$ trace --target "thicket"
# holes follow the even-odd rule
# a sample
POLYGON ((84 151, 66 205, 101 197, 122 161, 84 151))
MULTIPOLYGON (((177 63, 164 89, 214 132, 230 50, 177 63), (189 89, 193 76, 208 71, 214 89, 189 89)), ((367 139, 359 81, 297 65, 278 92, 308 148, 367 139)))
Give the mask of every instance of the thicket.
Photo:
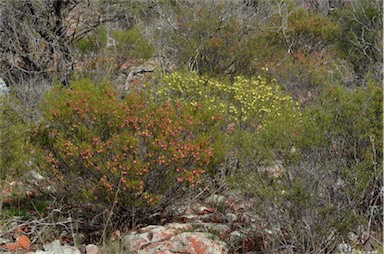
POLYGON ((381 96, 383 91, 380 85, 371 82, 368 89, 349 90, 341 86, 325 86, 316 102, 305 108, 302 116, 303 124, 294 148, 300 159, 280 166, 280 174, 265 174, 265 170, 252 170, 245 168, 240 171, 242 182, 236 180, 239 176, 234 177, 230 181, 253 197, 254 211, 269 227, 275 229, 268 233, 261 233, 267 244, 266 248, 275 251, 279 249, 301 253, 331 253, 341 241, 348 241, 348 234, 355 233, 362 236, 359 240, 350 240, 350 244, 355 247, 364 246, 369 249, 380 244, 380 236, 373 234, 382 224, 381 186, 383 181, 382 160, 382 105, 381 96))
MULTIPOLYGON (((143 209, 153 207, 157 209, 183 196, 200 178, 220 158, 222 141, 219 130, 221 119, 220 115, 211 115, 197 106, 190 106, 177 101, 155 105, 147 101, 145 95, 139 92, 132 92, 122 97, 111 85, 95 85, 84 80, 72 83, 70 90, 57 88, 47 95, 42 111, 44 122, 33 131, 32 142, 34 146, 33 151, 42 157, 34 162, 46 174, 55 179, 59 185, 60 194, 70 202, 95 202, 102 205, 116 204, 116 209, 139 212, 143 209)), ((130 218, 129 214, 125 214, 123 218, 130 218)), ((145 219, 145 214, 141 214, 141 219, 145 219)))
POLYGON ((230 133, 232 137, 234 149, 239 151, 239 156, 243 156, 246 150, 253 150, 253 153, 259 154, 259 158, 252 158, 251 161, 256 160, 260 161, 263 159, 270 161, 277 160, 288 159, 295 137, 300 130, 301 120, 301 113, 298 104, 294 102, 291 96, 283 91, 274 79, 270 79, 266 75, 267 68, 264 73, 252 78, 247 78, 240 76, 236 76, 233 83, 211 78, 198 76, 197 73, 183 72, 177 72, 164 76, 162 80, 162 86, 156 88, 154 99, 160 101, 168 101, 176 99, 180 99, 192 105, 200 104, 209 109, 217 112, 225 117, 227 125, 230 126, 230 133), (246 147, 243 142, 247 143, 252 147, 246 147))
MULTIPOLYGON (((127 6, 110 15, 112 23, 89 24, 89 32, 64 44, 71 47, 69 60, 76 59, 75 72, 67 88, 55 88, 47 94, 43 104, 37 108, 44 90, 49 90, 51 83, 39 78, 35 69, 24 69, 23 82, 11 87, 12 95, 1 96, 1 161, 0 182, 10 175, 17 176, 21 171, 38 168, 56 189, 55 198, 75 206, 80 204, 96 213, 106 210, 112 215, 113 226, 122 225, 122 221, 135 224, 132 219, 138 214, 146 221, 154 211, 159 211, 206 182, 210 190, 219 176, 221 183, 219 192, 231 188, 247 196, 254 207, 251 214, 266 228, 258 233, 263 240, 265 252, 332 253, 340 242, 347 242, 357 248, 369 249, 381 244, 378 239, 382 233, 383 132, 382 81, 382 0, 311 1, 285 1, 130 1, 135 7, 134 11, 127 6), (134 89, 122 92, 104 81, 113 81, 119 87, 131 69, 147 62, 158 63, 157 72, 144 84, 133 76, 134 89), (358 235, 358 240, 347 240, 351 233, 358 235), (132 15, 122 15, 121 10, 132 10, 132 15), (85 77, 93 81, 78 79, 85 77)), ((53 57, 42 73, 62 65, 59 58, 53 57)), ((15 70, 23 71, 15 60, 15 70)), ((111 10, 125 4, 117 2, 111 10)), ((31 52, 19 52, 32 56, 31 52)), ((47 55, 55 55, 54 50, 47 55)))

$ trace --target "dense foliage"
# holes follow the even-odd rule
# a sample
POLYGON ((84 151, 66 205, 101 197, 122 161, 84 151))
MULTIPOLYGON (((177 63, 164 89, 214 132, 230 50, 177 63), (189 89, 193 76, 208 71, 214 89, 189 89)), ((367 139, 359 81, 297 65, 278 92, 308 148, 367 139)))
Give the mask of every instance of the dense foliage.
MULTIPOLYGON (((381 247, 383 202, 383 125, 382 0, 360 0, 204 1, 52 1, 52 5, 22 0, 1 2, 0 28, 1 56, 0 67, 10 91, 0 94, 1 124, 0 184, 22 178, 37 169, 51 189, 49 193, 58 205, 65 203, 101 218, 100 227, 110 224, 112 230, 133 224, 138 213, 142 223, 160 223, 157 212, 164 212, 171 205, 194 195, 196 200, 212 194, 229 195, 237 193, 248 200, 252 208, 247 214, 262 227, 249 237, 263 238, 262 250, 268 253, 334 253, 339 243, 346 243, 358 249, 370 250, 381 247), (106 210, 110 216, 107 221, 102 215, 106 210), (357 240, 350 240, 350 234, 358 235, 357 240)), ((40 195, 46 195, 42 187, 40 195)))
POLYGON ((161 204, 184 194, 187 189, 185 187, 197 182, 202 174, 208 169, 219 153, 215 147, 221 145, 219 133, 215 131, 220 123, 220 116, 205 117, 198 106, 193 107, 184 105, 179 102, 167 103, 156 106, 146 102, 145 96, 138 92, 131 93, 121 99, 118 93, 109 85, 96 86, 86 81, 79 81, 71 85, 71 90, 58 89, 48 94, 43 111, 45 123, 36 129, 33 138, 37 150, 41 150, 43 156, 40 167, 48 173, 53 173, 62 183, 68 197, 83 200, 103 202, 117 202, 122 206, 140 206, 161 204))

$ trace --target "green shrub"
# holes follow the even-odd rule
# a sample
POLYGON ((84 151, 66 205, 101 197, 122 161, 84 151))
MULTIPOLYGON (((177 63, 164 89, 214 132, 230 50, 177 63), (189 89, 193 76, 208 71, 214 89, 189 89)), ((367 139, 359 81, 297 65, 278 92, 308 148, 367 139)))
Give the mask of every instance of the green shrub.
POLYGON ((357 230, 358 224, 363 221, 361 216, 353 212, 354 206, 345 199, 338 197, 343 194, 333 177, 332 170, 327 170, 334 167, 331 162, 323 161, 317 161, 313 158, 304 158, 296 165, 281 168, 280 172, 273 173, 271 168, 267 168, 263 171, 257 171, 235 176, 229 181, 231 185, 241 189, 252 200, 250 213, 257 218, 263 229, 257 232, 258 236, 264 239, 264 250, 269 253, 280 253, 282 249, 292 253, 334 253, 337 246, 342 240, 347 238, 348 233, 357 230))
POLYGON ((321 50, 325 47, 333 42, 340 35, 341 29, 338 23, 334 22, 329 18, 319 13, 311 13, 301 8, 299 8, 291 13, 288 19, 288 28, 286 32, 285 32, 290 44, 290 50, 294 52, 300 51, 306 54, 315 52, 321 50))
POLYGON ((105 27, 104 26, 100 26, 86 36, 80 39, 76 42, 75 43, 75 47, 79 49, 81 53, 85 54, 87 53, 96 52, 101 49, 105 48, 105 47, 107 43, 107 31, 105 27))
POLYGON ((237 75, 244 75, 248 76, 253 74, 255 70, 254 62, 255 54, 254 48, 251 44, 254 33, 250 32, 249 24, 240 17, 234 10, 240 6, 230 1, 209 1, 204 4, 189 2, 179 2, 174 5, 170 5, 169 15, 164 18, 163 27, 161 22, 154 33, 159 48, 165 55, 173 60, 179 70, 183 68, 187 68, 191 71, 195 71, 201 74, 205 74, 216 77, 228 76, 232 78, 237 75))
POLYGON ((40 161, 42 170, 52 174, 61 183, 66 197, 78 200, 95 202, 99 204, 107 204, 114 201, 118 201, 118 207, 134 207, 138 209, 161 205, 181 196, 187 191, 187 187, 198 182, 201 175, 209 169, 220 154, 218 147, 222 146, 219 132, 216 131, 220 123, 220 117, 202 111, 198 106, 192 107, 178 102, 166 103, 158 105, 150 104, 142 93, 135 92, 125 95, 123 100, 111 85, 102 85, 96 86, 86 81, 79 81, 71 84, 71 90, 57 88, 48 95, 43 107, 43 114, 46 121, 35 132, 33 139, 37 151, 41 152, 42 157, 40 161))
POLYGON ((363 213, 376 200, 380 192, 380 187, 382 180, 382 156, 383 138, 382 134, 383 128, 382 88, 377 84, 370 82, 367 88, 347 89, 340 86, 329 86, 324 88, 319 97, 317 102, 307 109, 305 115, 306 122, 302 138, 302 150, 311 153, 322 153, 325 158, 336 161, 339 169, 335 172, 336 176, 346 183, 346 187, 350 193, 350 200, 356 203, 356 209, 362 209, 363 213))
POLYGON ((111 34, 112 38, 116 41, 116 46, 117 54, 126 57, 131 56, 136 58, 147 59, 151 58, 154 50, 148 42, 140 33, 140 32, 136 26, 126 31, 121 29, 112 31, 111 34))
POLYGON ((368 72, 374 72, 378 80, 381 80, 382 76, 382 61, 383 55, 382 46, 383 48, 382 39, 383 35, 382 30, 382 22, 383 18, 382 1, 378 0, 351 0, 343 9, 332 12, 332 17, 340 24, 341 30, 340 36, 336 37, 336 41, 335 45, 342 57, 344 58, 352 64, 354 70, 358 77, 365 78, 368 72))
POLYGON ((1 106, 0 115, 0 181, 8 177, 18 177, 27 167, 26 165, 28 158, 24 150, 24 148, 29 138, 28 133, 29 135, 30 124, 23 118, 18 109, 24 107, 10 94, 0 94, 0 108, 1 106))
POLYGON ((248 79, 243 77, 234 77, 234 84, 207 77, 201 77, 193 72, 177 72, 163 77, 162 86, 156 89, 155 100, 162 101, 183 100, 191 105, 202 104, 207 108, 215 111, 226 118, 228 126, 232 126, 229 131, 231 136, 229 143, 232 151, 237 151, 237 155, 241 162, 242 167, 250 170, 254 169, 255 165, 265 160, 272 161, 276 159, 283 160, 291 160, 294 153, 290 152, 301 126, 301 113, 298 106, 289 95, 285 94, 274 80, 270 80, 264 75, 248 79))
MULTIPOLYGON (((372 237, 382 229, 381 184, 383 180, 382 162, 383 150, 383 126, 382 89, 380 85, 370 82, 367 88, 348 89, 341 86, 324 86, 319 95, 303 112, 301 130, 295 140, 296 153, 300 155, 298 163, 283 165, 276 165, 280 168, 268 166, 253 172, 241 172, 235 175, 231 182, 252 197, 255 216, 265 223, 270 233, 260 232, 267 242, 266 248, 271 253, 283 248, 294 248, 290 251, 301 253, 333 253, 337 245, 351 232, 365 231, 372 237), (272 173, 280 170, 279 174, 272 173)), ((241 141, 248 146, 247 138, 241 141)))

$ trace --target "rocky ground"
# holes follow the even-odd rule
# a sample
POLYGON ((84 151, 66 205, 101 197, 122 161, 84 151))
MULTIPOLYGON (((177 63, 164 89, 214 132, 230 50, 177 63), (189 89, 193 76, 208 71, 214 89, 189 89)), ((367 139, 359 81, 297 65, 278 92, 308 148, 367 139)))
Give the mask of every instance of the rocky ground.
MULTIPOLYGON (((11 252, 43 254, 70 254, 85 253, 89 254, 102 253, 207 253, 245 253, 249 251, 262 248, 262 240, 254 236, 262 230, 246 211, 249 210, 249 204, 239 196, 233 195, 226 196, 214 194, 203 201, 191 201, 188 205, 174 205, 166 212, 173 218, 172 222, 162 225, 150 225, 130 231, 124 234, 119 231, 115 232, 109 245, 99 246, 83 243, 81 237, 77 232, 76 239, 72 240, 73 234, 64 231, 59 233, 60 238, 44 244, 39 244, 39 239, 32 237, 37 234, 33 230, 34 222, 24 223, 15 221, 0 233, 0 250, 11 252)), ((35 221, 40 224, 49 223, 42 221, 35 221)))
MULTIPOLYGON (((198 197, 190 198, 184 202, 172 205, 165 212, 168 220, 161 219, 165 214, 153 214, 154 219, 163 225, 143 225, 125 232, 115 231, 107 243, 93 243, 81 232, 74 227, 76 221, 69 216, 61 216, 57 215, 64 212, 54 208, 49 215, 44 217, 35 210, 31 218, 14 217, 6 221, 0 222, 0 253, 47 254, 92 254, 113 253, 161 254, 182 253, 186 254, 203 253, 219 254, 223 253, 263 253, 263 249, 266 239, 271 239, 274 234, 280 234, 279 229, 272 229, 258 221, 252 212, 252 200, 232 190, 217 194, 208 195, 204 198, 198 197)), ((17 196, 23 196, 29 199, 34 198, 36 190, 21 182, 11 181, 5 184, 2 190, 2 204, 6 206, 17 196)), ((354 249, 352 245, 342 242, 338 247, 338 253, 364 253, 354 249)), ((36 185, 45 179, 36 172, 30 172, 29 180, 36 185)), ((359 236, 351 234, 351 242, 357 241, 359 236)), ((377 251, 369 251, 365 253, 380 253, 377 251)), ((47 191, 52 191, 48 187, 47 191)))

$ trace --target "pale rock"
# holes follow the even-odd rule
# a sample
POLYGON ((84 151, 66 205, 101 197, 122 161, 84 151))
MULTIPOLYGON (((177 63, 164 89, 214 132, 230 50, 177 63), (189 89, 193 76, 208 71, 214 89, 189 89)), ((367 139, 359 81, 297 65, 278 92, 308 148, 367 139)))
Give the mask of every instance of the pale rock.
POLYGON ((96 245, 92 244, 87 244, 85 248, 86 248, 86 254, 101 254, 98 247, 96 245))
POLYGON ((232 223, 237 221, 238 219, 236 215, 232 213, 228 213, 225 215, 225 219, 228 223, 232 223))
MULTIPOLYGON (((128 253, 146 254, 165 253, 186 253, 184 254, 207 253, 224 254, 229 253, 225 243, 220 241, 218 237, 211 233, 183 232, 184 231, 189 231, 194 229, 196 225, 194 224, 189 224, 171 223, 164 226, 149 226, 133 232, 128 233, 127 235, 123 237, 123 244, 128 253)), ((200 226, 208 231, 210 229, 219 233, 227 230, 227 228, 223 228, 223 225, 207 225, 203 222, 200 226)))
POLYGON ((206 203, 207 202, 215 206, 216 207, 224 207, 224 206, 226 202, 226 198, 222 195, 215 194, 210 196, 206 199, 206 203))
MULTIPOLYGON (((193 224, 195 227, 207 229, 210 234, 216 235, 220 237, 225 237, 231 230, 229 226, 225 224, 209 223, 195 223, 193 224)), ((204 232, 202 229, 200 232, 204 232)))
POLYGON ((43 246, 45 251, 47 251, 43 253, 50 254, 52 253, 57 254, 81 254, 79 250, 77 248, 70 246, 63 246, 61 245, 59 240, 56 240, 52 242, 44 245, 43 246))
POLYGON ((169 228, 177 230, 179 232, 184 232, 193 230, 194 226, 190 224, 176 223, 170 223, 165 226, 168 228, 169 228))
POLYGON ((346 243, 342 243, 340 244, 339 244, 337 248, 340 252, 340 253, 345 254, 349 254, 353 252, 353 246, 350 245, 346 243))
POLYGON ((180 221, 184 222, 188 222, 195 221, 199 219, 199 216, 191 214, 192 215, 184 215, 180 217, 180 221))
POLYGON ((75 246, 76 245, 80 245, 84 243, 86 239, 86 236, 82 233, 75 233, 73 237, 74 237, 75 246))
POLYGON ((167 253, 177 253, 194 254, 198 253, 213 254, 224 254, 228 253, 228 249, 225 243, 220 241, 214 241, 210 239, 215 237, 208 233, 196 233, 186 232, 179 235, 174 236, 169 240, 162 242, 158 242, 151 245, 147 246, 142 249, 138 251, 138 254, 144 254, 167 253))
POLYGON ((131 232, 125 236, 123 238, 123 244, 128 248, 132 250, 136 250, 140 249, 144 246, 151 243, 152 242, 157 242, 162 241, 171 237, 176 233, 176 230, 172 228, 168 228, 161 226, 149 226, 139 230, 138 232, 131 232))
POLYGON ((353 232, 349 232, 348 235, 348 239, 353 243, 357 243, 359 237, 358 236, 358 235, 353 232))

